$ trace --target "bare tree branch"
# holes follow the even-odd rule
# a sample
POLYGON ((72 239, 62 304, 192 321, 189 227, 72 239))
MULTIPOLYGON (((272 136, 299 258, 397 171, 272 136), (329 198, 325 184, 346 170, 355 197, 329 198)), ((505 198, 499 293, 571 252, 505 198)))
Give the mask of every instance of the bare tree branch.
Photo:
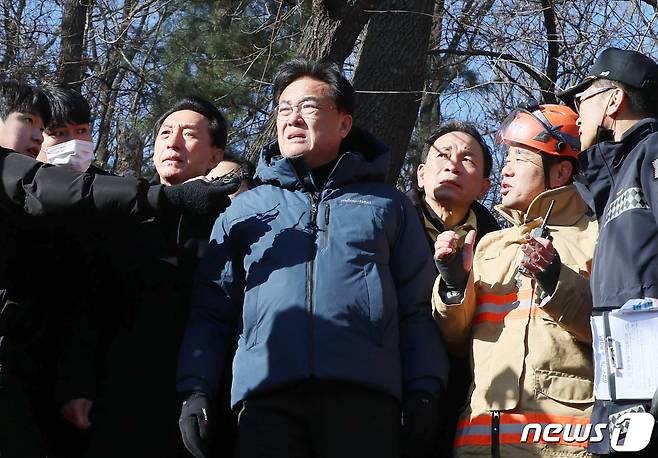
POLYGON ((523 61, 517 57, 507 53, 499 53, 492 51, 477 49, 462 50, 456 49, 439 49, 435 48, 428 51, 431 54, 451 54, 463 56, 477 56, 490 57, 497 60, 502 60, 514 64, 530 76, 541 87, 545 86, 547 78, 535 70, 533 66, 523 61))
POLYGON ((555 81, 557 80, 559 49, 559 37, 557 33, 556 20, 555 13, 553 7, 552 0, 542 0, 543 14, 547 37, 547 54, 546 73, 547 77, 542 79, 540 85, 542 96, 545 102, 554 104, 559 103, 555 94, 555 81))

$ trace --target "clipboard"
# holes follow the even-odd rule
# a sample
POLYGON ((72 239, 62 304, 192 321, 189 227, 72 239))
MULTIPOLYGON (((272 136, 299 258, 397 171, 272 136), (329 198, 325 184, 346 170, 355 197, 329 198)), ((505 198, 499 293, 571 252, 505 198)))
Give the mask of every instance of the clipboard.
POLYGON ((629 300, 619 309, 594 312, 591 321, 594 354, 595 394, 597 399, 606 400, 651 400, 658 387, 658 299, 645 298, 629 300))

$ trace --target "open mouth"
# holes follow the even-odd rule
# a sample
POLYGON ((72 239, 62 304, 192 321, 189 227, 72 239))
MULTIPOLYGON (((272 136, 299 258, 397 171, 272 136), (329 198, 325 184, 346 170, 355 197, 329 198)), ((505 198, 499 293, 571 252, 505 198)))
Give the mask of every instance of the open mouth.
POLYGON ((27 154, 32 157, 35 158, 37 157, 40 151, 40 149, 38 148, 28 148, 26 151, 27 154))

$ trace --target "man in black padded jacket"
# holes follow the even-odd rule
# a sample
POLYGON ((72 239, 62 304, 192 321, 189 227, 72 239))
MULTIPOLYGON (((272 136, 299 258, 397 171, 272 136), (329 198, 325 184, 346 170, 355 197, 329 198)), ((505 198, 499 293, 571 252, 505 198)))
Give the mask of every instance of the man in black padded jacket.
POLYGON ((28 246, 20 235, 26 231, 61 224, 65 225, 88 224, 97 225, 120 220, 136 222, 158 216, 171 218, 184 212, 201 217, 213 217, 227 207, 230 201, 228 195, 238 186, 214 185, 198 180, 176 186, 151 186, 145 180, 78 173, 67 168, 44 165, 32 159, 32 147, 22 147, 20 142, 11 142, 12 138, 20 139, 26 126, 47 124, 50 114, 48 104, 39 90, 15 81, 0 82, 0 119, 3 123, 3 131, 0 140, 0 251, 0 413, 0 452, 3 457, 28 457, 45 455, 27 398, 22 391, 22 384, 19 374, 25 367, 17 367, 16 358, 12 358, 12 341, 29 341, 33 331, 34 312, 21 303, 14 279, 47 274, 38 270, 40 260, 34 259, 34 269, 19 273, 18 262, 28 246), (18 153, 5 147, 21 149, 18 153))

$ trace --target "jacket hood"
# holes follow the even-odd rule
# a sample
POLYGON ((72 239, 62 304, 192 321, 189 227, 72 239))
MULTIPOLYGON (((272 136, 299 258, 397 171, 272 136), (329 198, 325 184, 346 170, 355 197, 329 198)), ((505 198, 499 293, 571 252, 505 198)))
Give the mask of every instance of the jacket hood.
MULTIPOLYGON (((366 131, 354 126, 341 144, 338 160, 325 185, 326 188, 335 188, 352 182, 369 181, 385 181, 389 163, 389 157, 388 148, 374 136, 366 131)), ((312 190, 314 186, 311 170, 302 156, 291 158, 286 158, 281 155, 277 141, 273 141, 262 149, 256 171, 256 176, 261 182, 289 189, 303 189, 312 190)))
POLYGON ((531 203, 526 212, 510 209, 500 204, 494 207, 501 215, 504 218, 515 226, 519 226, 539 218, 544 218, 552 200, 556 202, 549 218, 549 224, 557 226, 570 226, 575 224, 587 210, 587 206, 580 196, 575 186, 569 185, 545 191, 536 197, 531 203))

